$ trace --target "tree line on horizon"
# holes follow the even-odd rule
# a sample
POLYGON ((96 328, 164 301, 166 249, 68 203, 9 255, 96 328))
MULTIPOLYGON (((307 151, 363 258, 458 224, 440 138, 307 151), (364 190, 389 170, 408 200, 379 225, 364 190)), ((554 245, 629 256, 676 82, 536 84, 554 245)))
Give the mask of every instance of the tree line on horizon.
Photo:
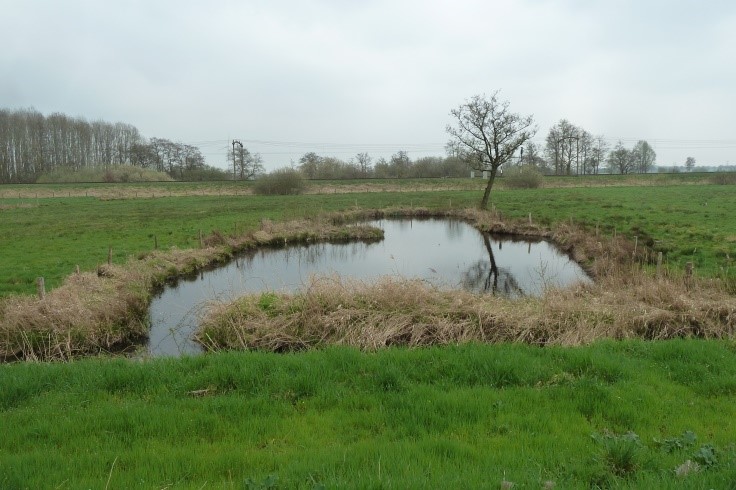
POLYGON ((122 165, 130 165, 164 172, 175 178, 183 178, 212 173, 220 175, 220 171, 206 165, 204 157, 198 147, 160 138, 145 139, 135 126, 125 123, 91 122, 79 117, 70 117, 57 112, 46 116, 33 109, 8 110, 0 108, 0 183, 25 183, 34 182, 43 175, 59 171, 74 172, 90 168, 105 168, 122 165))
MULTIPOLYGON (((58 113, 46 116, 33 109, 9 110, 0 108, 0 183, 16 183, 35 182, 42 175, 60 171, 72 173, 84 169, 128 165, 159 171, 179 180, 254 179, 265 172, 262 157, 241 145, 228 152, 229 169, 221 169, 208 165, 200 150, 196 146, 154 137, 146 140, 132 124, 91 121, 58 113)), ((620 140, 612 149, 604 136, 596 136, 562 118, 549 131, 542 145, 528 139, 521 150, 505 163, 505 167, 524 165, 535 169, 544 175, 589 175, 601 173, 648 173, 656 170, 679 171, 678 166, 656 168, 656 153, 648 142, 641 140, 628 149, 620 140)), ((290 163, 308 179, 415 178, 469 177, 472 164, 466 156, 448 144, 446 155, 411 159, 406 151, 400 150, 389 157, 372 158, 368 153, 362 152, 347 160, 307 151, 297 162, 290 163)), ((696 161, 689 156, 682 168, 692 170, 696 161)))

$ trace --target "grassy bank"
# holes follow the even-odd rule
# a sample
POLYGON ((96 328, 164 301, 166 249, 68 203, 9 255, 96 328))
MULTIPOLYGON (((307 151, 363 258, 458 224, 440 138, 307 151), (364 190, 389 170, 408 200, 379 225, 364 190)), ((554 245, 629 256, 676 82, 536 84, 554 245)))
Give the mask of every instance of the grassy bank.
POLYGON ((145 361, 91 359, 67 364, 17 364, 0 366, 0 488, 263 488, 275 480, 280 488, 503 488, 502 481, 515 483, 514 488, 731 488, 736 481, 736 405, 736 356, 733 342, 675 340, 664 342, 607 342, 579 348, 541 348, 522 345, 476 345, 408 350, 390 349, 370 354, 343 347, 290 355, 254 353, 145 361))

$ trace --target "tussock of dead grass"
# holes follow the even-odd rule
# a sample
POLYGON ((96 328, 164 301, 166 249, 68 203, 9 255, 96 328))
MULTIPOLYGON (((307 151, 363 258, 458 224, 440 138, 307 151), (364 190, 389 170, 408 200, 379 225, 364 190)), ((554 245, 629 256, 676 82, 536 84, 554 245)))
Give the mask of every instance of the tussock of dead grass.
MULTIPOLYGON (((127 292, 125 281, 112 279, 92 273, 70 275, 62 286, 47 294, 44 299, 22 296, 8 298, 2 305, 0 329, 0 358, 34 360, 66 359, 85 354, 94 354, 116 350, 146 336, 144 319, 146 304, 140 301, 140 297, 127 292)), ((113 274, 113 268, 109 267, 108 273, 113 274)))
POLYGON ((620 285, 616 278, 606 279, 594 285, 547 291, 543 297, 513 300, 461 291, 443 290, 421 281, 390 277, 369 284, 331 277, 314 279, 304 291, 296 294, 277 294, 249 295, 229 304, 212 304, 196 337, 209 350, 234 349, 256 349, 280 352, 332 345, 347 345, 369 350, 395 345, 410 347, 471 342, 525 342, 535 344, 581 345, 603 338, 630 338, 665 339, 675 337, 721 338, 733 335, 736 324, 736 300, 710 289, 695 289, 687 292, 672 279, 642 279, 636 288, 615 288, 620 285), (674 302, 665 301, 671 293, 674 302))

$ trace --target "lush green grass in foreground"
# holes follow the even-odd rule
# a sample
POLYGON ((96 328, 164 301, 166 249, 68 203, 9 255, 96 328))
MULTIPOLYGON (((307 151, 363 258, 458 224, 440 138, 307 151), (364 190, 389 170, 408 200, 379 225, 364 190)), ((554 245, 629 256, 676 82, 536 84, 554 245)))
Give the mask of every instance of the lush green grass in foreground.
MULTIPOLYGON (((430 191, 346 193, 293 196, 250 196, 216 195, 102 200, 87 198, 0 199, 0 296, 16 293, 33 293, 35 277, 44 276, 50 288, 55 286, 79 264, 83 270, 89 270, 106 260, 108 247, 112 247, 115 262, 123 262, 128 256, 151 250, 156 239, 160 248, 198 246, 198 233, 218 230, 227 234, 254 229, 261 218, 285 220, 314 215, 324 211, 341 211, 357 205, 362 208, 383 208, 391 206, 439 208, 476 206, 480 196, 478 191, 430 191)), ((524 219, 531 213, 535 221, 547 224, 572 219, 593 229, 597 223, 603 232, 640 236, 640 242, 665 253, 665 260, 674 267, 683 267, 685 262, 692 261, 701 275, 734 274, 733 260, 736 255, 736 203, 734 186, 700 185, 655 186, 558 188, 523 190, 495 189, 493 196, 494 205, 507 217, 524 219)), ((205 192, 220 184, 172 184, 172 190, 184 185, 205 192)))
POLYGON ((441 488, 498 488, 504 479, 522 488, 540 488, 548 480, 565 489, 610 485, 635 488, 732 488, 736 483, 736 350, 733 343, 679 340, 664 342, 607 342, 580 348, 539 348, 522 345, 466 346, 410 350, 387 350, 370 354, 342 348, 288 355, 249 353, 144 361, 93 359, 64 364, 17 364, 0 366, 0 488, 102 488, 108 481, 111 488, 160 488, 243 487, 248 480, 262 484, 277 478, 280 487, 441 488), (699 471, 678 477, 674 471, 688 460, 698 463, 699 471))

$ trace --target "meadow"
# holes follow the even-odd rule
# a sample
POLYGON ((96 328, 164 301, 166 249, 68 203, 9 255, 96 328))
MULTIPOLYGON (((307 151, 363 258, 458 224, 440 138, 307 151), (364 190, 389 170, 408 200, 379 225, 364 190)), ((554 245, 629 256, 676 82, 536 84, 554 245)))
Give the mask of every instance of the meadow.
MULTIPOLYGON (((313 192, 298 196, 253 196, 247 183, 69 184, 2 186, 0 195, 0 297, 12 294, 33 294, 37 277, 44 276, 49 287, 55 287, 79 265, 82 270, 91 270, 107 260, 108 250, 112 248, 113 262, 122 263, 130 257, 159 248, 177 247, 183 249, 197 247, 199 232, 237 235, 256 228, 261 220, 285 221, 354 208, 372 209, 421 207, 430 210, 461 209, 475 206, 483 182, 457 179, 440 179, 430 181, 322 182, 314 184, 313 192)), ((589 177, 576 181, 569 178, 550 178, 542 189, 512 190, 499 185, 493 196, 494 206, 507 219, 525 219, 531 213, 533 220, 543 225, 572 220, 592 230, 597 226, 605 233, 634 237, 654 251, 662 251, 666 262, 682 269, 686 262, 693 262, 698 273, 706 276, 733 275, 733 261, 736 256, 736 218, 732 185, 708 185, 702 176, 685 174, 644 176, 604 176, 599 180, 589 177)))
MULTIPOLYGON (((553 229, 557 242, 568 232, 592 236, 587 252, 615 243, 619 252, 631 258, 634 240, 649 259, 636 264, 643 278, 654 275, 651 257, 661 251, 673 282, 680 281, 686 262, 692 262, 703 285, 718 279, 718 294, 699 306, 697 291, 677 286, 650 292, 653 283, 638 279, 622 283, 640 295, 666 302, 673 291, 678 295, 682 325, 690 328, 696 308, 727 325, 720 333, 676 332, 672 341, 598 340, 571 347, 548 344, 453 342, 443 346, 393 347, 375 350, 333 345, 282 354, 266 352, 223 352, 177 359, 125 359, 106 356, 64 362, 0 364, 0 488, 210 488, 435 488, 730 488, 736 485, 736 433, 733 398, 736 393, 736 345, 731 331, 734 275, 732 259, 736 253, 736 205, 733 186, 709 184, 706 179, 689 175, 592 179, 549 179, 542 189, 494 191, 494 220, 535 224, 529 229, 553 229)), ((234 243, 246 233, 303 233, 288 223, 309 226, 309 219, 331 213, 394 209, 444 212, 474 207, 482 182, 440 180, 423 182, 323 183, 301 196, 261 197, 250 194, 247 184, 192 184, 3 186, 0 190, 0 316, 9 314, 2 307, 35 294, 35 277, 44 275, 50 288, 60 285, 78 264, 83 272, 78 280, 108 282, 140 272, 127 270, 139 262, 164 263, 168 256, 189 253, 183 265, 166 264, 164 270, 185 270, 196 250, 204 262, 218 257, 200 249, 199 231, 221 243, 234 243), (110 247, 114 264, 105 266, 110 247)), ((632 308, 616 295, 611 306, 622 312, 632 308)), ((546 312, 559 313, 560 307, 549 300, 546 312)), ((603 260, 586 254, 587 266, 603 260)), ((588 317, 578 315, 576 326, 585 326, 588 317)), ((581 299, 591 307, 598 299, 581 299)), ((338 227, 323 236, 343 233, 338 227)))
POLYGON ((638 341, 604 342, 584 347, 535 347, 521 344, 477 345, 407 349, 394 348, 368 353, 344 347, 290 354, 234 353, 132 362, 127 360, 90 359, 67 363, 5 365, 0 368, 0 488, 512 488, 655 488, 732 488, 736 480, 736 359, 734 342, 678 340, 651 342, 638 341))

